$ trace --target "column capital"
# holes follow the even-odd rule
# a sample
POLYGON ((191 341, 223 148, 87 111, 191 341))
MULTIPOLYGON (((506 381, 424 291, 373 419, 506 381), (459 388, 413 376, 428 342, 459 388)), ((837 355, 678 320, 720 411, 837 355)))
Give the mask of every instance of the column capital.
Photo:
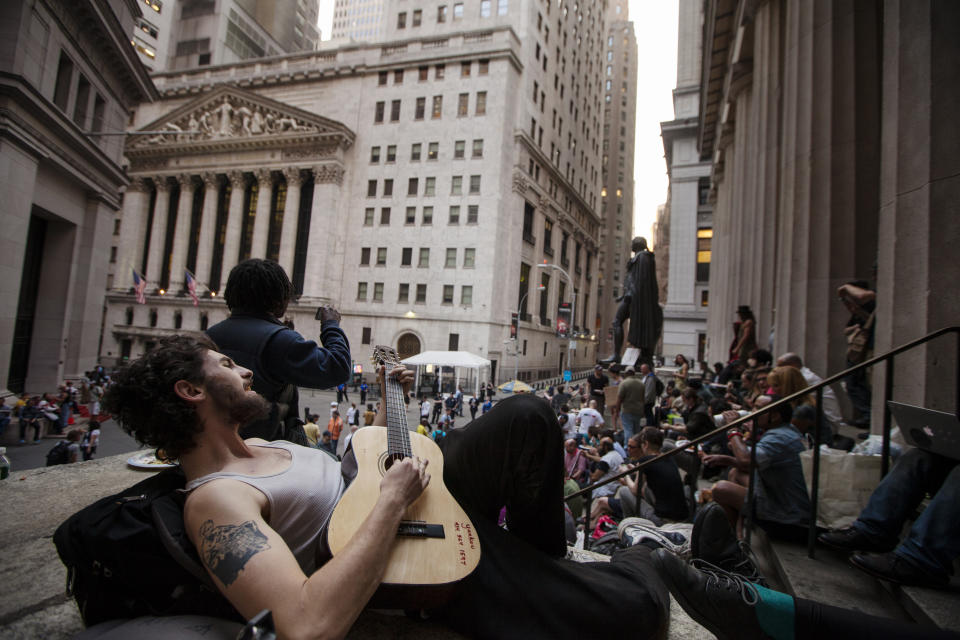
POLYGON ((261 187, 266 186, 270 186, 272 183, 272 174, 271 170, 267 169, 258 169, 253 172, 258 183, 261 187))
POLYGON ((146 178, 142 176, 132 176, 126 190, 128 192, 143 192, 147 191, 146 178))
POLYGON ((220 175, 216 173, 212 172, 204 172, 201 176, 206 189, 208 190, 213 189, 218 189, 220 184, 220 175))
POLYGON ((245 187, 246 183, 246 174, 241 171, 229 171, 226 175, 233 189, 241 189, 245 187))
POLYGON ((325 164, 318 165, 313 168, 314 177, 317 184, 333 184, 342 185, 344 173, 343 167, 337 164, 325 164))
POLYGON ((181 189, 194 188, 193 178, 192 174, 177 174, 176 179, 180 185, 181 189))
POLYGON ((170 187, 168 176, 155 176, 151 179, 154 185, 158 192, 165 192, 169 191, 170 187))
POLYGON ((302 182, 301 171, 299 167, 290 167, 283 169, 283 174, 286 180, 288 187, 293 186, 300 186, 302 182))

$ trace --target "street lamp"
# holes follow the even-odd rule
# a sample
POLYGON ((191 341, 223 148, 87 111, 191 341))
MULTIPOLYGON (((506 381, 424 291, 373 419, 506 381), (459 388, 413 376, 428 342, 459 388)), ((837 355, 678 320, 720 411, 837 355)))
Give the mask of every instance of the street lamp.
MULTIPOLYGON (((514 380, 517 380, 519 361, 519 324, 521 317, 521 312, 523 308, 523 304, 529 294, 529 290, 522 295, 518 305, 517 314, 517 327, 516 336, 514 337, 515 347, 515 371, 514 380)), ((546 288, 542 285, 538 285, 535 290, 542 291, 546 288)))
MULTIPOLYGON (((570 325, 568 328, 568 350, 573 350, 573 327, 575 323, 575 306, 576 288, 573 280, 565 270, 556 264, 548 263, 541 263, 536 265, 537 268, 543 268, 556 270, 566 277, 570 284, 571 292, 571 314, 570 325)), ((572 357, 568 355, 568 365, 572 370, 572 357)))

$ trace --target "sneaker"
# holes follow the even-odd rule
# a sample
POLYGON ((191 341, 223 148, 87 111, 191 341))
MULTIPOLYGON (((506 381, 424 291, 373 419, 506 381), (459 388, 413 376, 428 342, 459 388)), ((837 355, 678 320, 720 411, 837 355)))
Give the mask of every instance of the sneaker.
POLYGON ((934 588, 944 588, 948 586, 950 581, 947 575, 940 576, 926 571, 896 553, 891 552, 880 554, 869 553, 853 554, 850 559, 850 564, 859 569, 877 578, 900 584, 934 588))
POLYGON ((701 507, 696 516, 691 537, 691 551, 693 559, 739 575, 747 580, 765 585, 766 583, 758 568, 752 551, 747 543, 738 539, 723 509, 719 504, 712 502, 701 507))
POLYGON ((823 533, 818 536, 818 541, 827 546, 842 551, 860 551, 884 553, 891 551, 896 547, 896 542, 889 543, 882 540, 878 540, 851 526, 841 529, 834 530, 823 533))
POLYGON ((622 520, 617 529, 621 547, 628 547, 650 540, 660 547, 665 548, 679 555, 689 555, 688 551, 689 547, 686 537, 678 531, 661 531, 652 521, 642 518, 633 517, 622 520))
POLYGON ((658 549, 651 554, 652 563, 672 595, 688 615, 711 632, 720 640, 734 639, 767 638, 759 625, 755 608, 760 599, 757 587, 739 576, 701 562, 700 568, 695 568, 664 549, 658 549))

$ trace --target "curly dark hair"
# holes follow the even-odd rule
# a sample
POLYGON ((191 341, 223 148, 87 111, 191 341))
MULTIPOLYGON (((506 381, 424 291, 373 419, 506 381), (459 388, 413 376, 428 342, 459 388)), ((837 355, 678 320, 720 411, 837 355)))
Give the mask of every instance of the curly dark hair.
POLYGON ((123 430, 141 443, 158 449, 158 459, 175 460, 195 447, 195 436, 200 430, 195 409, 175 394, 174 384, 181 379, 198 385, 204 381, 203 367, 207 351, 218 349, 207 336, 189 336, 181 335, 163 338, 154 349, 140 358, 129 363, 116 372, 105 394, 103 402, 105 408, 118 422, 123 430))
POLYGON ((288 304, 295 297, 292 283, 284 270, 277 262, 263 259, 248 259, 236 265, 230 272, 224 293, 224 298, 231 312, 268 313, 278 318, 284 315, 288 304))

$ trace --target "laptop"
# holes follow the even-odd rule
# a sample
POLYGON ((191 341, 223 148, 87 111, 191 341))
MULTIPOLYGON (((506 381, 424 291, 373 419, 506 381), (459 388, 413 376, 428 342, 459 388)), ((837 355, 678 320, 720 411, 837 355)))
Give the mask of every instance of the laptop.
POLYGON ((892 401, 888 401, 888 405, 906 442, 915 447, 960 461, 960 421, 956 414, 943 412, 892 401))

